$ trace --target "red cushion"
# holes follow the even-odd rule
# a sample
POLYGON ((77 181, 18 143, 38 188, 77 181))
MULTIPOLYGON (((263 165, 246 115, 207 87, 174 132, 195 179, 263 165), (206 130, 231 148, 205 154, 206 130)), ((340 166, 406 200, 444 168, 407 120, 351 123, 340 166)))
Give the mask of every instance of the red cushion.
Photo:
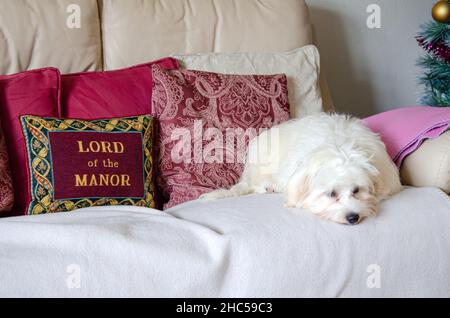
POLYGON ((151 105, 152 95, 152 82, 151 65, 158 64, 167 69, 174 69, 178 68, 178 61, 172 58, 166 58, 160 60, 127 68, 120 70, 100 72, 89 72, 73 74, 67 74, 62 76, 62 92, 61 111, 60 116, 64 118, 73 118, 90 120, 94 119, 118 117, 142 115, 152 113, 151 105))
POLYGON ((46 117, 57 117, 59 112, 60 78, 59 70, 52 68, 46 68, 5 76, 0 76, 0 118, 10 158, 14 189, 15 201, 13 210, 15 215, 26 214, 26 204, 31 200, 28 173, 25 144, 20 119, 19 117, 23 115, 34 115, 46 117))
POLYGON ((9 157, 3 132, 2 128, 0 126, 0 216, 9 213, 13 205, 14 201, 14 190, 12 182, 12 179, 9 162, 9 157))
POLYGON ((154 89, 153 98, 155 115, 159 121, 159 172, 158 183, 167 202, 166 208, 197 198, 202 194, 217 188, 227 188, 238 182, 244 166, 246 146, 249 138, 234 138, 230 141, 228 137, 234 133, 240 136, 246 133, 253 136, 265 129, 289 119, 289 107, 287 91, 287 80, 285 75, 227 75, 196 71, 180 70, 165 70, 156 64, 153 68, 154 89), (212 143, 216 143, 215 147, 211 148, 212 143))

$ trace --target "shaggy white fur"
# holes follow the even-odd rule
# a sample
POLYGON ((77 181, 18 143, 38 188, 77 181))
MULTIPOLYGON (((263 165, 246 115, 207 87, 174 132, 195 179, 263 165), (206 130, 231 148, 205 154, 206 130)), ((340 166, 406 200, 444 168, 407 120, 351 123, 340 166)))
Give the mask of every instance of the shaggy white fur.
POLYGON ((250 194, 271 192, 284 193, 286 200, 286 208, 303 208, 325 219, 344 224, 356 224, 366 217, 376 215, 379 202, 401 190, 401 185, 398 170, 387 153, 385 146, 377 134, 373 133, 361 120, 344 115, 332 114, 319 114, 287 122, 266 131, 250 142, 245 169, 238 184, 229 189, 220 189, 204 195, 200 198, 207 200, 213 200, 250 194))

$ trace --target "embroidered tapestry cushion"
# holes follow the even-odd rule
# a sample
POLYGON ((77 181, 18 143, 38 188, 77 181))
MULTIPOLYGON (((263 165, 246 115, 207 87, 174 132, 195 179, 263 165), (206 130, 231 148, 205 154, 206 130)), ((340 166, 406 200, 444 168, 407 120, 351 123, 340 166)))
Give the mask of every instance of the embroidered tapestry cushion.
POLYGON ((282 74, 274 75, 227 75, 199 71, 179 70, 166 70, 156 65, 153 68, 154 89, 153 94, 153 107, 159 124, 158 145, 159 154, 158 159, 158 182, 163 198, 166 203, 164 207, 168 208, 187 201, 196 199, 202 194, 218 188, 227 188, 235 184, 239 179, 244 167, 246 147, 250 139, 262 131, 289 119, 289 107, 286 76, 282 74))
POLYGON ((153 120, 151 116, 145 116, 87 121, 75 119, 66 119, 44 118, 33 116, 23 116, 21 118, 27 149, 31 200, 28 204, 27 210, 28 214, 39 214, 69 211, 86 207, 110 205, 131 205, 154 208, 154 196, 152 148, 153 120))

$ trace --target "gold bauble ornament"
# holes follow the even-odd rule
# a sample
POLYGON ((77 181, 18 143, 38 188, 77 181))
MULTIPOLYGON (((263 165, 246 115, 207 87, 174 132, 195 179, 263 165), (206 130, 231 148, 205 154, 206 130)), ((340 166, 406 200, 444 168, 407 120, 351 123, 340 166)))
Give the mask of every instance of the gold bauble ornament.
POLYGON ((449 23, 450 21, 450 1, 448 0, 441 0, 436 3, 432 9, 432 15, 434 20, 441 23, 449 23))

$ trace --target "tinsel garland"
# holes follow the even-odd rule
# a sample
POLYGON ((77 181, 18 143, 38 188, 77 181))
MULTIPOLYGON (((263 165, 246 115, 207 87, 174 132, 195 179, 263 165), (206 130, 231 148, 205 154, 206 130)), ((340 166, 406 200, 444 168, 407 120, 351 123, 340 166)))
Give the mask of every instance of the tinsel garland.
POLYGON ((446 62, 448 64, 450 64, 450 48, 446 46, 444 42, 442 41, 437 41, 433 43, 429 43, 422 37, 417 35, 416 39, 420 46, 428 52, 432 54, 437 58, 439 58, 446 62))

